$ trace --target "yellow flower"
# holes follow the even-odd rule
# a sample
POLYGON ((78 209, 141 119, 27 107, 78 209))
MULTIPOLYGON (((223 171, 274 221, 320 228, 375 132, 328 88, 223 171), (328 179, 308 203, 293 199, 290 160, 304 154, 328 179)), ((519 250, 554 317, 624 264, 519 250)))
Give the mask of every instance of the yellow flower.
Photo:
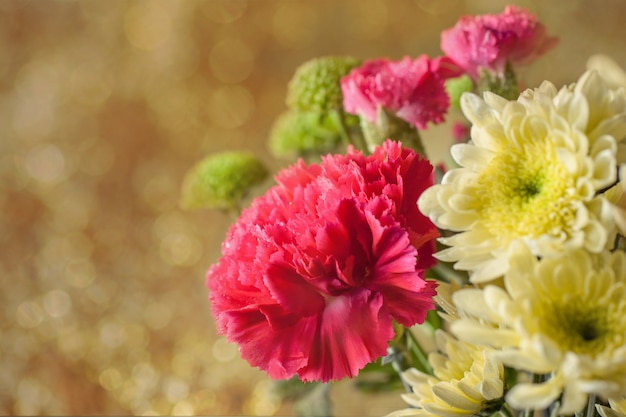
POLYGON ((437 347, 441 353, 434 352, 429 355, 429 361, 433 367, 434 376, 423 373, 415 369, 409 369, 403 373, 403 378, 413 389, 413 393, 403 395, 403 399, 410 405, 417 408, 400 410, 390 414, 386 417, 413 416, 422 416, 427 417, 437 416, 448 417, 469 416, 488 410, 497 411, 501 405, 504 387, 503 376, 503 367, 501 363, 490 356, 492 349, 473 345, 455 339, 442 330, 437 330, 436 335, 437 347))
POLYGON ((516 102, 486 92, 483 99, 468 92, 461 97, 462 110, 472 123, 472 143, 452 145, 451 154, 461 168, 449 170, 440 183, 425 191, 418 202, 420 208, 438 227, 460 233, 440 240, 449 247, 436 255, 440 260, 456 262, 455 268, 470 271, 470 280, 475 283, 490 281, 504 274, 509 268, 508 249, 512 242, 522 241, 538 256, 555 256, 567 250, 580 248, 598 253, 613 244, 615 233, 615 221, 611 205, 599 191, 616 183, 618 143, 626 134, 626 97, 623 90, 612 91, 595 72, 586 72, 576 84, 558 89, 546 81, 538 89, 525 91, 516 102))
POLYGON ((545 408, 562 395, 560 414, 572 414, 583 408, 589 395, 613 397, 626 391, 626 253, 619 251, 611 254, 607 251, 595 254, 580 250, 569 252, 558 258, 545 258, 538 260, 525 245, 518 243, 512 246, 511 268, 504 278, 505 289, 490 284, 483 289, 465 289, 454 293, 453 298, 462 318, 452 323, 451 330, 460 339, 470 343, 487 344, 498 349, 493 355, 508 366, 545 376, 547 380, 541 383, 519 383, 507 393, 506 400, 515 408, 545 408))

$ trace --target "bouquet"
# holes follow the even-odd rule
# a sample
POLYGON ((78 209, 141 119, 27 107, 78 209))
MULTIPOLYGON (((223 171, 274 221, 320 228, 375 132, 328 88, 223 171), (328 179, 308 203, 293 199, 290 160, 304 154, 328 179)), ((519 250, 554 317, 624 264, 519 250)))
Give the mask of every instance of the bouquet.
MULTIPOLYGON (((297 157, 297 161, 276 174, 274 185, 242 209, 244 198, 269 172, 255 156, 241 151, 211 155, 190 170, 183 185, 182 204, 189 208, 210 207, 231 211, 237 218, 222 244, 222 256, 206 273, 210 304, 219 332, 238 345, 241 356, 279 382, 285 392, 305 393, 344 378, 364 379, 363 386, 404 390, 405 407, 389 416, 535 415, 626 416, 626 197, 625 193, 626 77, 607 57, 594 57, 576 82, 559 88, 550 82, 523 88, 517 71, 558 45, 534 15, 511 5, 498 15, 463 16, 455 26, 441 33, 441 57, 364 60, 348 57, 321 57, 305 63, 296 70, 287 92, 287 109, 276 121, 268 144, 277 157, 297 157), (429 161, 420 133, 459 109, 465 117, 449 131, 454 140, 448 164, 429 161)), ((317 414, 331 413, 322 395, 316 395, 317 414)))

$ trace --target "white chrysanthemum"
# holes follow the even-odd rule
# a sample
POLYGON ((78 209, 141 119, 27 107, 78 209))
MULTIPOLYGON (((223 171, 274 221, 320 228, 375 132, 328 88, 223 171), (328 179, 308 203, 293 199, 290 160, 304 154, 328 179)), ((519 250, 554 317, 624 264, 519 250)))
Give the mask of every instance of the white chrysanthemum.
POLYGON ((626 87, 626 74, 622 68, 609 56, 602 54, 597 54, 588 58, 587 63, 587 69, 597 71, 601 77, 602 77, 613 87, 626 87))
POLYGON ((626 417, 626 399, 623 398, 618 400, 609 399, 609 404, 610 408, 605 406, 600 405, 596 405, 596 408, 599 414, 603 417, 626 417))
POLYGON ((466 92, 461 99, 462 110, 472 123, 472 143, 454 145, 450 152, 460 168, 449 170, 440 183, 426 190, 419 200, 419 207, 438 227, 460 233, 440 240, 449 247, 436 255, 439 259, 456 263, 454 268, 471 271, 471 282, 486 282, 504 274, 508 268, 507 249, 512 242, 522 240, 538 256, 554 256, 572 248, 583 248, 597 253, 613 243, 615 224, 610 203, 597 192, 616 183, 617 142, 626 136, 626 97, 623 90, 612 91, 595 72, 587 72, 575 85, 564 87, 559 91, 546 81, 538 89, 525 91, 517 101, 509 101, 487 92, 483 99, 466 92))
POLYGON ((604 197, 611 203, 610 208, 618 229, 622 235, 626 235, 626 164, 620 165, 619 176, 620 181, 612 187, 604 192, 604 197))
POLYGON ((490 284, 483 289, 462 289, 452 296, 462 318, 452 323, 452 332, 462 340, 472 343, 483 343, 499 349, 493 354, 506 365, 547 377, 546 382, 517 384, 505 397, 513 407, 543 409, 562 396, 560 414, 572 414, 584 407, 590 394, 611 398, 626 392, 626 254, 622 251, 594 254, 581 250, 572 251, 559 258, 536 259, 524 244, 517 243, 512 246, 511 268, 504 278, 506 290, 490 284))
MULTIPOLYGON (((615 89, 622 88, 626 89, 626 72, 610 57, 602 54, 598 54, 590 57, 587 62, 587 69, 597 71, 600 76, 605 80, 610 87, 615 89)), ((617 160, 620 165, 626 162, 626 143, 622 141, 618 143, 617 160)))
POLYGON ((502 364, 489 355, 494 349, 474 345, 456 340, 441 329, 436 334, 436 342, 440 353, 434 352, 429 355, 429 362, 433 366, 434 376, 423 373, 415 369, 409 369, 403 373, 403 378, 413 389, 413 393, 403 394, 403 398, 410 406, 417 407, 396 411, 386 417, 414 416, 425 417, 441 416, 446 417, 471 416, 483 411, 497 411, 502 403, 504 384, 504 372, 502 364))

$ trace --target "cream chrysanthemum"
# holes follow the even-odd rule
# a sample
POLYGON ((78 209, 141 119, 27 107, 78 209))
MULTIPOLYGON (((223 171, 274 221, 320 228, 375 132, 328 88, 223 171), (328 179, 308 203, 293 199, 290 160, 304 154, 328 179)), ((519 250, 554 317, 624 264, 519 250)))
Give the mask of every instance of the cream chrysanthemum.
POLYGON ((571 414, 583 408, 589 395, 598 395, 605 398, 620 395, 626 390, 626 253, 621 251, 593 254, 583 250, 576 250, 557 258, 536 259, 525 245, 516 242, 512 247, 511 268, 504 278, 506 290, 491 284, 482 289, 462 289, 452 296, 462 318, 452 323, 452 331, 459 339, 471 343, 486 344, 498 349, 493 355, 506 365, 546 377, 544 383, 518 383, 505 397, 514 408, 545 408, 562 395, 560 414, 571 414))
POLYGON ((626 87, 626 73, 615 60, 608 56, 603 54, 597 54, 588 58, 587 63, 587 69, 592 70, 596 70, 612 87, 626 87))
POLYGON ((429 355, 429 362, 433 366, 434 376, 429 375, 412 368, 403 373, 403 378, 413 389, 412 393, 403 395, 404 400, 411 406, 416 407, 397 411, 390 414, 386 417, 414 416, 425 417, 439 416, 446 417, 471 416, 484 411, 497 411, 502 403, 504 384, 504 372, 502 364, 490 356, 491 348, 472 345, 455 339, 442 330, 437 330, 436 341, 440 353, 434 352, 429 355))
POLYGON ((604 197, 611 203, 610 208, 618 229, 622 236, 626 236, 626 164, 621 164, 619 171, 619 175, 620 181, 612 187, 604 192, 604 197))
POLYGON ((509 101, 490 93, 484 93, 484 99, 467 92, 461 98, 462 110, 472 123, 472 143, 454 145, 451 149, 452 156, 461 167, 448 171, 441 183, 430 188, 420 198, 419 207, 438 227, 461 233, 440 239, 448 248, 438 253, 437 258, 456 263, 454 268, 471 271, 471 282, 486 282, 504 274, 508 268, 507 249, 512 242, 521 240, 538 256, 554 256, 572 248, 583 248, 598 253, 614 242, 615 223, 609 202, 598 192, 616 182, 617 144, 626 134, 626 97, 623 90, 611 90, 594 71, 584 74, 576 84, 558 89, 546 81, 538 89, 525 91, 517 101, 509 101))

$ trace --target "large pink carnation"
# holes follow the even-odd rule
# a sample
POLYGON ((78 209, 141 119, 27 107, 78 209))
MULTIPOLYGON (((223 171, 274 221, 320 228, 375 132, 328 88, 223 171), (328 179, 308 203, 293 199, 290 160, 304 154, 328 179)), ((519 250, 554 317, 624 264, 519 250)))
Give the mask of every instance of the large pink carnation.
POLYGON ((445 90, 444 83, 445 79, 461 74, 449 58, 442 57, 430 60, 425 54, 414 60, 407 56, 399 61, 390 61, 386 59, 378 59, 365 62, 361 67, 353 69, 350 73, 342 78, 341 83, 345 112, 361 115, 371 122, 376 122, 379 107, 383 107, 418 128, 425 129, 428 122, 439 123, 443 121, 449 107, 449 98, 445 90))
POLYGON ((222 246, 222 258, 208 270, 207 281, 212 309, 220 333, 239 345, 242 357, 276 379, 286 379, 296 374, 304 381, 328 381, 356 375, 365 365, 386 354, 387 344, 394 335, 392 321, 408 326, 423 322, 427 311, 432 309, 436 283, 423 280, 423 270, 433 264, 434 239, 438 236, 435 226, 418 211, 416 201, 422 191, 433 183, 432 165, 411 151, 392 141, 387 141, 367 157, 350 149, 346 156, 326 156, 320 164, 306 165, 301 161, 277 175, 277 185, 255 200, 231 228, 222 246))
POLYGON ((441 35, 441 50, 472 77, 478 79, 481 69, 485 69, 500 75, 504 72, 508 60, 513 65, 521 65, 528 64, 554 47, 558 42, 558 38, 548 36, 546 28, 537 21, 536 17, 525 10, 514 6, 507 6, 502 14, 496 15, 463 16, 453 28, 443 31, 441 35))

